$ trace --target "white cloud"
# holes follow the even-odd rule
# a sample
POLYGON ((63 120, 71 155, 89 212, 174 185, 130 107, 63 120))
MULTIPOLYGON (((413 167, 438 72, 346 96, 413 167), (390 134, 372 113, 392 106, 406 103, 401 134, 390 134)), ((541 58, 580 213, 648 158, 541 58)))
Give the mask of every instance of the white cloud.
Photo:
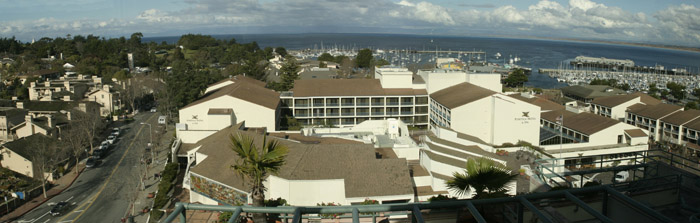
POLYGON ((36 37, 40 35, 54 36, 81 33, 93 33, 97 35, 127 35, 132 32, 161 33, 174 30, 221 29, 223 33, 235 33, 238 27, 262 27, 258 30, 278 31, 273 27, 292 27, 287 30, 304 30, 314 32, 343 32, 349 27, 379 30, 387 28, 413 30, 419 33, 435 29, 449 34, 530 35, 641 41, 651 41, 665 43, 697 44, 700 40, 700 10, 692 5, 672 6, 652 14, 651 18, 642 12, 635 12, 589 0, 572 0, 562 3, 552 0, 541 0, 524 8, 507 5, 499 6, 459 8, 418 0, 359 0, 355 1, 333 0, 275 0, 269 1, 247 0, 184 0, 185 6, 179 10, 146 9, 132 19, 117 19, 97 20, 93 19, 67 20, 45 18, 23 21, 0 21, 0 35, 5 36, 11 35, 36 37))

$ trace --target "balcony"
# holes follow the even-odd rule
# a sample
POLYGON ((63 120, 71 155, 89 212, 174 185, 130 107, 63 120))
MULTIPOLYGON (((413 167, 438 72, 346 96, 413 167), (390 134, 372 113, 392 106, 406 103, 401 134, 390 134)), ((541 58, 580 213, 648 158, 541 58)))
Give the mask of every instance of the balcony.
POLYGON ((693 139, 696 140, 698 139, 697 135, 693 134, 692 135, 690 134, 686 134, 685 137, 689 139, 693 139))
POLYGON ((306 113, 298 113, 293 116, 297 117, 310 117, 310 114, 306 113))
POLYGON ((339 116, 339 113, 332 113, 330 112, 326 114, 326 116, 335 117, 339 116))
POLYGON ((401 105, 406 106, 413 105, 413 102, 402 102, 401 105))
POLYGON ((309 107, 311 106, 307 103, 298 103, 294 105, 296 106, 294 107, 301 107, 299 108, 304 107, 309 107))
POLYGON ((392 101, 388 102, 385 104, 389 106, 390 105, 399 105, 399 102, 398 101, 394 102, 390 102, 392 101))
POLYGON ((350 112, 344 112, 340 114, 343 116, 354 116, 354 113, 350 112))
POLYGON ((413 115, 413 112, 409 111, 403 111, 402 110, 401 115, 413 115))
POLYGON ((339 106, 339 103, 335 102, 337 103, 325 103, 327 104, 325 105, 330 107, 331 106, 335 107, 339 106))
POLYGON ((386 115, 399 115, 399 112, 386 112, 386 115))
POLYGON ((354 103, 342 103, 342 106, 346 107, 350 107, 354 106, 354 103))
POLYGON ((313 106, 316 107, 324 107, 325 106, 324 103, 314 103, 313 106))
POLYGON ((354 125, 355 124, 354 121, 342 121, 342 125, 354 125))
POLYGON ((384 112, 372 112, 371 115, 374 116, 383 116, 384 114, 384 112))
POLYGON ((369 116, 370 113, 368 112, 358 112, 357 111, 356 116, 369 116))
POLYGON ((369 103, 367 102, 359 102, 358 101, 357 106, 369 106, 369 103))

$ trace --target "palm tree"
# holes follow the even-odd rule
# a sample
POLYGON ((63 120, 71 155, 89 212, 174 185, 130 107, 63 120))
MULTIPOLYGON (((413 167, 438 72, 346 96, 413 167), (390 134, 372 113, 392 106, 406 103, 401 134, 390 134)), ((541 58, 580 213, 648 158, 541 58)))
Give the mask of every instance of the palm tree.
POLYGON ((457 172, 453 173, 454 178, 447 182, 447 187, 452 190, 455 191, 458 196, 468 195, 472 192, 476 193, 473 198, 477 199, 499 197, 505 197, 507 191, 506 184, 516 178, 518 174, 511 174, 511 172, 506 166, 491 159, 482 157, 476 159, 470 158, 467 161, 464 173, 457 172))
MULTIPOLYGON (((251 185, 251 195, 253 202, 253 206, 263 207, 265 198, 264 195, 265 188, 263 184, 268 175, 277 173, 284 163, 288 150, 286 146, 274 140, 268 142, 265 135, 263 139, 262 146, 258 147, 250 136, 238 134, 230 136, 231 144, 231 149, 236 153, 239 158, 231 168, 238 174, 249 181, 251 185)), ((265 213, 254 213, 253 217, 254 223, 262 223, 266 221, 265 213)))

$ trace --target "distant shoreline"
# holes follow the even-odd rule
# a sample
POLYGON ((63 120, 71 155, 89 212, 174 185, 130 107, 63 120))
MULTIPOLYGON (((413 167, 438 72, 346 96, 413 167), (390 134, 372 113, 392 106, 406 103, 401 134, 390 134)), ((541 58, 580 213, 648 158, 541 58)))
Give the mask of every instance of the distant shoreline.
POLYGON ((656 48, 665 49, 685 51, 692 52, 700 52, 700 48, 694 47, 675 46, 671 45, 662 45, 656 44, 638 43, 618 41, 593 40, 578 39, 568 38, 541 38, 539 39, 559 40, 579 42, 596 43, 612 44, 619 45, 635 46, 644 47, 656 48))

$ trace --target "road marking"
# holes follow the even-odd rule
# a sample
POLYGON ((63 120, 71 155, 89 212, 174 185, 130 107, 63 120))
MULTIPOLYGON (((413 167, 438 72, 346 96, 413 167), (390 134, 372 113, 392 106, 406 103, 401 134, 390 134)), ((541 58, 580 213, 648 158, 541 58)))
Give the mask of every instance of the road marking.
POLYGON ((74 211, 74 213, 77 213, 85 211, 83 210, 76 210, 78 211, 74 211))
MULTIPOLYGON (((94 202, 104 190, 111 179, 118 169, 123 160, 125 159, 129 151, 132 147, 137 137, 134 137, 124 153, 117 164, 108 177, 105 182, 101 187, 99 191, 90 199, 86 202, 81 205, 78 209, 82 209, 83 212, 80 212, 80 214, 72 220, 64 221, 68 216, 67 215, 58 220, 59 223, 68 222, 73 222, 77 220, 91 207, 94 202), (81 208, 87 205, 84 209, 81 208)), ((139 135, 146 125, 141 125, 135 136, 139 135)), ((155 115, 151 115, 148 119, 143 122, 147 122, 152 119, 155 115)))
POLYGON ((52 219, 47 219, 47 220, 42 223, 46 223, 50 221, 52 219))
POLYGON ((71 197, 64 201, 66 201, 66 202, 70 201, 73 197, 72 195, 71 197))

